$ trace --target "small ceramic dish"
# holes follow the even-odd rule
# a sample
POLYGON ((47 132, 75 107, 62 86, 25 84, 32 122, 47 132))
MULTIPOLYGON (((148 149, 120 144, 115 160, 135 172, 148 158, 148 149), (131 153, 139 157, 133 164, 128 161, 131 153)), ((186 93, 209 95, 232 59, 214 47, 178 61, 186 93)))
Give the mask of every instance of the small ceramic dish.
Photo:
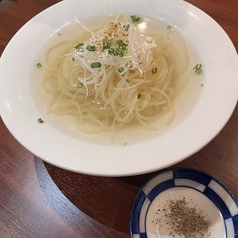
POLYGON ((141 188, 136 197, 133 204, 130 217, 130 230, 131 238, 162 238, 177 237, 181 238, 188 237, 195 238, 199 237, 214 238, 238 238, 238 203, 232 194, 228 191, 226 187, 217 180, 209 175, 197 170, 184 168, 175 168, 177 169, 164 170, 150 180, 141 188))

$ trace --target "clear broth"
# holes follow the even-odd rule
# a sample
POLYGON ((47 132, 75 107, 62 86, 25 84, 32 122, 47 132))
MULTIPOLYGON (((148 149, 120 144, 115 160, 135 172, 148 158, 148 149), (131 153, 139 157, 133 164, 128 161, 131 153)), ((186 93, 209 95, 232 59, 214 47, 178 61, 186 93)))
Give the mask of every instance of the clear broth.
MULTIPOLYGON (((202 62, 200 57, 192 43, 180 32, 187 44, 189 55, 189 68, 187 72, 183 77, 188 79, 188 82, 182 92, 173 99, 173 103, 177 114, 175 119, 168 125, 168 115, 166 114, 155 122, 151 124, 158 128, 158 130, 154 131, 149 130, 139 125, 126 126, 119 131, 115 131, 96 133, 82 133, 79 126, 75 121, 73 117, 48 114, 46 111, 48 100, 47 94, 44 91, 41 86, 41 78, 43 77, 44 63, 42 69, 33 69, 31 84, 33 99, 35 104, 46 124, 47 122, 68 134, 82 140, 104 145, 114 145, 123 146, 136 144, 145 141, 154 139, 170 131, 186 120, 195 107, 203 91, 204 77, 201 73, 198 77, 193 70, 194 65, 202 62)), ((44 62, 44 53, 48 47, 54 43, 66 40, 78 39, 81 34, 85 34, 85 29, 76 21, 65 26, 58 30, 47 39, 46 43, 41 47, 39 55, 36 54, 35 63, 44 62)), ((168 31, 168 24, 164 21, 145 18, 139 25, 141 31, 146 30, 154 31, 155 29, 161 32, 168 31)), ((109 22, 114 20, 115 16, 103 16, 96 19, 86 21, 81 23, 89 29, 102 28, 109 22)), ((125 19, 129 19, 129 16, 124 15, 120 20, 125 21, 125 19)), ((88 32, 84 37, 91 36, 88 32)))

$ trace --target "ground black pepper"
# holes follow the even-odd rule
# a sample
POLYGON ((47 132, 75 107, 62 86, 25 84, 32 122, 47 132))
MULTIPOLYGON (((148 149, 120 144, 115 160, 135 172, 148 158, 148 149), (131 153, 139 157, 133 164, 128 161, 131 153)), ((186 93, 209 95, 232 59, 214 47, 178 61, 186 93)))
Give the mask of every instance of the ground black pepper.
POLYGON ((190 204, 185 198, 181 199, 169 199, 163 209, 159 208, 156 212, 156 214, 160 214, 163 218, 159 216, 156 222, 157 223, 158 237, 163 234, 159 234, 160 226, 162 227, 165 223, 169 228, 168 234, 172 237, 180 236, 186 238, 212 238, 210 229, 211 221, 205 213, 200 209, 196 206, 190 204))

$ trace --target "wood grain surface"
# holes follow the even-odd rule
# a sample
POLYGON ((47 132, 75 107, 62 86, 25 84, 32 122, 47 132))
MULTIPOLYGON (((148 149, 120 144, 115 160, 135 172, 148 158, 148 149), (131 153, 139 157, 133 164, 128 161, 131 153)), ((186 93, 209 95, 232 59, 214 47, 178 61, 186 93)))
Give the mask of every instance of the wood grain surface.
MULTIPOLYGON (((94 238, 105 237, 121 238, 129 237, 129 219, 132 202, 138 190, 154 173, 136 176, 118 178, 108 177, 98 177, 79 174, 64 170, 44 162, 30 153, 18 143, 6 128, 1 119, 0 122, 0 227, 0 238, 31 237, 55 237, 59 238, 70 237, 94 238)), ((227 124, 219 134, 205 147, 197 153, 180 163, 173 167, 187 167, 201 170, 217 178, 238 198, 238 106, 234 112, 227 124)), ((43 10, 60 1, 54 0, 19 0, 0 14, 0 55, 7 44, 16 32, 30 19, 43 10)), ((204 11, 217 21, 229 36, 238 51, 238 0, 189 0, 189 2, 204 11)))

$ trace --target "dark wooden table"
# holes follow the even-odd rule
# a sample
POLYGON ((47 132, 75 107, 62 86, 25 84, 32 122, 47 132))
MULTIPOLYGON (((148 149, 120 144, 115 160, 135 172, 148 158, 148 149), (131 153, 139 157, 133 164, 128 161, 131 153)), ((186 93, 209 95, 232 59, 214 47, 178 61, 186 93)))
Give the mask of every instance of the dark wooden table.
MULTIPOLYGON (((19 237, 58 237, 85 237, 89 238, 102 237, 129 237, 129 215, 132 202, 138 190, 153 174, 147 174, 138 176, 118 178, 108 177, 99 177, 77 174, 57 168, 38 159, 19 144, 8 131, 0 119, 0 237, 19 237)), ((201 170, 214 176, 224 184, 238 198, 238 106, 234 113, 225 127, 214 140, 196 154, 176 165, 176 167, 189 167, 201 170)), ((15 4, 0 14, 0 54, 2 53, 6 45, 14 34, 29 20, 39 12, 60 1, 54 0, 18 0, 15 4)), ((189 0, 187 1, 203 10, 217 21, 227 33, 238 51, 238 0, 189 0)))

